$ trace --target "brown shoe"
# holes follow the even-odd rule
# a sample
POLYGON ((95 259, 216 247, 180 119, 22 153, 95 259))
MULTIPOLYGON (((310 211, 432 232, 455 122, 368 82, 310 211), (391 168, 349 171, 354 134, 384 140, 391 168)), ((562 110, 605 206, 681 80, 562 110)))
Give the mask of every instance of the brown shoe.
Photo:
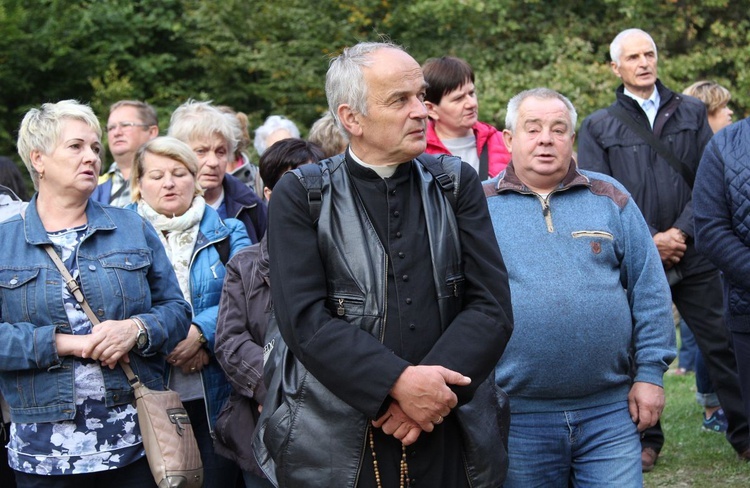
POLYGON ((652 448, 647 447, 642 449, 641 457, 642 463, 642 472, 649 472, 653 470, 657 460, 659 453, 652 448))
POLYGON ((750 448, 747 449, 741 453, 738 453, 738 458, 743 461, 750 462, 750 448))

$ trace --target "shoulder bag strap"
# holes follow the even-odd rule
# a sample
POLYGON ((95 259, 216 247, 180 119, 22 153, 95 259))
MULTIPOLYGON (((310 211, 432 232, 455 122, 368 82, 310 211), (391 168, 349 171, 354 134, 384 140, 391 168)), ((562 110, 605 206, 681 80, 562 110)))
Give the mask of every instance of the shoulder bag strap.
POLYGON ((489 175, 489 140, 487 140, 483 148, 479 158, 479 168, 478 173, 481 181, 488 179, 489 175))
MULTIPOLYGON (((81 306, 89 319, 94 326, 100 322, 86 300, 77 282, 71 275, 58 255, 55 251, 52 245, 47 244, 43 246, 45 250, 55 264, 62 275, 65 281, 66 286, 76 300, 81 306)), ((119 362, 130 382, 139 380, 127 363, 120 359, 119 362)))
POLYGON ((652 132, 632 118, 621 106, 616 104, 611 106, 607 109, 610 114, 626 125, 650 145, 660 156, 666 160, 675 171, 680 174, 690 187, 692 189, 694 183, 695 177, 693 170, 679 160, 664 143, 655 136, 652 132))

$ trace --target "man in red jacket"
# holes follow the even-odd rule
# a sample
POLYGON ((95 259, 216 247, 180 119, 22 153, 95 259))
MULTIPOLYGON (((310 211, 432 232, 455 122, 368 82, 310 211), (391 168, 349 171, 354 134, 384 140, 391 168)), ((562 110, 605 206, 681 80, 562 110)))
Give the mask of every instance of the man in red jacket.
POLYGON ((470 65, 460 58, 446 56, 428 59, 423 66, 424 77, 429 86, 426 91, 425 104, 428 109, 429 119, 427 130, 427 145, 426 152, 430 154, 451 154, 459 157, 477 170, 481 180, 496 176, 505 168, 510 160, 510 155, 504 144, 501 132, 491 125, 478 121, 478 103, 474 81, 474 73, 470 65))

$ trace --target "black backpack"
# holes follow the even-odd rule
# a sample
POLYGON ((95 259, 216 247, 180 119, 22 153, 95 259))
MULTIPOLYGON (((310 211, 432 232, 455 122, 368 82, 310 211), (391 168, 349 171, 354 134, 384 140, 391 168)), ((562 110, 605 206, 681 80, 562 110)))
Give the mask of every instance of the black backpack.
MULTIPOLYGON (((460 187, 461 160, 457 157, 445 154, 436 156, 425 153, 416 158, 432 175, 436 180, 449 201, 452 209, 456 212, 458 194, 460 187)), ((318 163, 300 165, 294 170, 302 176, 299 180, 307 190, 310 215, 313 221, 317 223, 320 213, 322 197, 322 165, 318 163)))

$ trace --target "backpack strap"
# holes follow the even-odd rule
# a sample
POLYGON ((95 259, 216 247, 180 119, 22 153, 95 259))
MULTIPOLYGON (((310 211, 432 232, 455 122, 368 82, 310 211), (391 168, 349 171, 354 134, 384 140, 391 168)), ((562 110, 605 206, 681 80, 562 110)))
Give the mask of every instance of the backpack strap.
MULTIPOLYGON (((454 213, 457 207, 457 202, 460 184, 461 159, 457 157, 448 155, 433 156, 425 153, 416 158, 432 175, 436 180, 448 199, 454 213)), ((314 223, 318 221, 321 209, 323 180, 321 163, 312 163, 299 166, 294 170, 300 182, 307 191, 310 216, 314 223)))
POLYGON ((230 238, 228 237, 214 244, 214 246, 218 253, 220 258, 221 263, 226 267, 230 257, 230 238))
POLYGON ((307 190, 308 197, 309 211, 312 220, 316 225, 320 215, 322 198, 322 186, 323 182, 322 173, 322 168, 320 163, 311 163, 298 166, 294 171, 297 175, 299 180, 307 190))
POLYGON ((449 201, 454 213, 457 208, 457 203, 460 186, 461 158, 445 154, 436 156, 425 153, 416 158, 432 175, 436 180, 449 201))

